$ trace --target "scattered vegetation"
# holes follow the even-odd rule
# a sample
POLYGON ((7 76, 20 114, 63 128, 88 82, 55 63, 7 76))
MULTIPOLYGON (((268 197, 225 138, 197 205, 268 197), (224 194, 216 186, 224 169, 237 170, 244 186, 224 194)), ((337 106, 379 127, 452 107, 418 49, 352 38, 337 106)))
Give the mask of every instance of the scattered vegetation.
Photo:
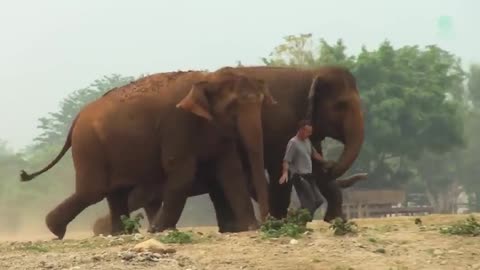
POLYGON ((421 226, 422 225, 422 221, 421 218, 415 218, 414 222, 416 223, 414 224, 421 226))
POLYGON ((460 235, 479 236, 480 234, 480 224, 473 215, 470 215, 466 220, 462 221, 460 221, 450 226, 443 228, 440 229, 440 232, 444 234, 455 235, 460 235))
POLYGON ((38 243, 26 243, 20 247, 21 250, 37 252, 43 253, 48 252, 48 249, 44 246, 38 243))
POLYGON ((340 218, 336 218, 333 222, 329 227, 330 229, 334 231, 334 235, 338 235, 338 236, 342 235, 351 234, 356 234, 358 229, 356 222, 350 221, 345 222, 340 218))
POLYGON ((161 237, 160 238, 159 240, 163 243, 175 243, 180 244, 191 243, 193 242, 193 238, 192 234, 186 232, 182 232, 177 230, 174 230, 169 232, 165 235, 161 237))
POLYGON ((311 230, 306 227, 307 222, 311 221, 311 216, 307 209, 301 209, 297 210, 289 209, 288 213, 286 218, 280 220, 270 217, 267 220, 261 227, 261 231, 266 238, 276 238, 284 236, 295 238, 299 238, 301 234, 311 230))
POLYGON ((142 213, 138 213, 134 218, 131 218, 124 215, 121 216, 121 220, 123 228, 125 234, 139 233, 139 229, 141 228, 141 220, 145 218, 144 217, 142 213))

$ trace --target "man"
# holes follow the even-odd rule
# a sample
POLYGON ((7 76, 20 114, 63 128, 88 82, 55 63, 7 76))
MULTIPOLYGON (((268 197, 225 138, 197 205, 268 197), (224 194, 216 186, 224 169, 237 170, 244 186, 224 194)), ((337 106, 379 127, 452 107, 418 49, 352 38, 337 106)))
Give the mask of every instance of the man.
POLYGON ((309 138, 312 133, 312 126, 308 120, 303 120, 299 123, 299 127, 295 136, 291 138, 287 145, 283 161, 283 171, 278 183, 282 184, 287 183, 290 178, 300 200, 301 208, 306 208, 310 213, 313 216, 317 208, 322 204, 323 200, 312 174, 312 158, 317 161, 323 164, 327 163, 319 153, 314 148, 309 138))

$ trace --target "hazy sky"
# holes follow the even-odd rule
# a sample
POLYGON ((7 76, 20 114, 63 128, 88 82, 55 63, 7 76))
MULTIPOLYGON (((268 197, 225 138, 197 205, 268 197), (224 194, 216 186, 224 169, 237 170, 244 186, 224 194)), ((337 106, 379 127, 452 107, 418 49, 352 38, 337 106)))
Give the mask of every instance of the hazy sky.
POLYGON ((56 111, 62 98, 72 91, 84 87, 101 76, 113 73, 135 76, 142 73, 151 73, 184 69, 215 69, 225 65, 235 65, 237 60, 247 65, 261 63, 260 58, 268 55, 284 36, 292 34, 313 33, 316 39, 323 37, 331 43, 341 37, 352 52, 357 52, 363 43, 371 49, 387 38, 396 46, 411 44, 436 44, 461 56, 465 64, 480 62, 480 39, 478 35, 480 1, 405 0, 399 1, 389 0, 313 1, 261 0, 226 1, 202 0, 148 1, 92 0, 72 1, 58 0, 28 1, 16 0, 0 2, 0 139, 7 140, 12 147, 18 149, 30 143, 33 137, 38 135, 37 119, 52 111, 56 111))

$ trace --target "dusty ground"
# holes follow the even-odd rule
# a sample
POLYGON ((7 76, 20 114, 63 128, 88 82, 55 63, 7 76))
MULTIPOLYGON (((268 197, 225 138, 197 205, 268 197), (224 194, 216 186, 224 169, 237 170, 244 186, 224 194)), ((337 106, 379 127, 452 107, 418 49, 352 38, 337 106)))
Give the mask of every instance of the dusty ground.
MULTIPOLYGON (((129 251, 135 244, 159 236, 146 234, 133 236, 113 237, 91 237, 89 232, 67 232, 67 239, 62 241, 50 240, 51 235, 35 236, 45 240, 25 241, 11 241, 0 242, 0 269, 157 269, 182 270, 192 269, 276 269, 280 270, 295 269, 303 270, 316 269, 459 269, 480 269, 480 237, 467 237, 444 235, 437 232, 440 227, 456 221, 466 219, 465 215, 433 215, 422 218, 424 230, 415 225, 413 217, 406 217, 354 220, 359 226, 359 233, 354 236, 333 236, 326 223, 315 222, 308 225, 315 232, 305 235, 296 242, 288 238, 272 239, 265 239, 257 232, 219 235, 214 227, 181 228, 182 232, 192 230, 195 236, 194 244, 168 244, 175 249, 177 253, 159 256, 153 253, 137 253, 129 251)), ((480 220, 480 215, 475 216, 480 220)))

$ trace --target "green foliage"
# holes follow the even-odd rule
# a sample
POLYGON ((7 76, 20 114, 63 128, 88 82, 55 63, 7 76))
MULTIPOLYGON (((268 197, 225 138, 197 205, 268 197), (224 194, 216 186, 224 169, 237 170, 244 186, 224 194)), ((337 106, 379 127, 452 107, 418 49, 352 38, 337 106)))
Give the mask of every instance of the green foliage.
POLYGON ((87 104, 99 98, 106 92, 114 88, 125 85, 134 80, 134 77, 128 76, 122 76, 117 74, 113 74, 96 80, 87 87, 75 91, 68 95, 60 104, 60 111, 49 113, 47 117, 42 117, 39 119, 40 123, 38 127, 43 132, 33 140, 36 142, 36 147, 42 147, 52 143, 57 144, 64 142, 69 129, 77 113, 87 104))
POLYGON ((134 218, 128 217, 124 215, 121 216, 121 220, 123 228, 124 233, 127 234, 138 233, 140 228, 141 228, 141 223, 140 223, 144 218, 143 214, 142 213, 138 213, 134 218))
POLYGON ((443 228, 439 229, 442 234, 456 235, 475 236, 479 236, 480 234, 480 224, 473 215, 470 215, 466 220, 458 222, 456 224, 443 228))
POLYGON ((341 236, 349 234, 356 234, 358 228, 355 222, 351 221, 344 221, 340 218, 336 218, 333 222, 329 227, 333 231, 335 236, 341 236))
POLYGON ((191 243, 193 242, 193 238, 192 234, 186 232, 182 232, 177 230, 172 230, 174 231, 169 232, 165 235, 161 237, 160 238, 159 240, 164 243, 176 243, 180 244, 191 243))
POLYGON ((422 222, 421 218, 415 218, 414 223, 419 226, 423 225, 422 224, 422 222))
POLYGON ((23 243, 18 249, 26 251, 42 253, 45 253, 49 251, 48 248, 43 245, 39 243, 23 243))
POLYGON ((470 66, 468 85, 468 90, 469 96, 473 104, 477 109, 480 108, 480 64, 475 64, 470 66))
POLYGON ((269 217, 265 223, 261 227, 261 231, 266 238, 277 238, 282 236, 286 236, 294 238, 298 238, 304 233, 308 230, 306 226, 307 222, 311 221, 311 216, 307 209, 303 209, 295 210, 289 209, 288 213, 286 218, 279 220, 272 217, 269 217))

